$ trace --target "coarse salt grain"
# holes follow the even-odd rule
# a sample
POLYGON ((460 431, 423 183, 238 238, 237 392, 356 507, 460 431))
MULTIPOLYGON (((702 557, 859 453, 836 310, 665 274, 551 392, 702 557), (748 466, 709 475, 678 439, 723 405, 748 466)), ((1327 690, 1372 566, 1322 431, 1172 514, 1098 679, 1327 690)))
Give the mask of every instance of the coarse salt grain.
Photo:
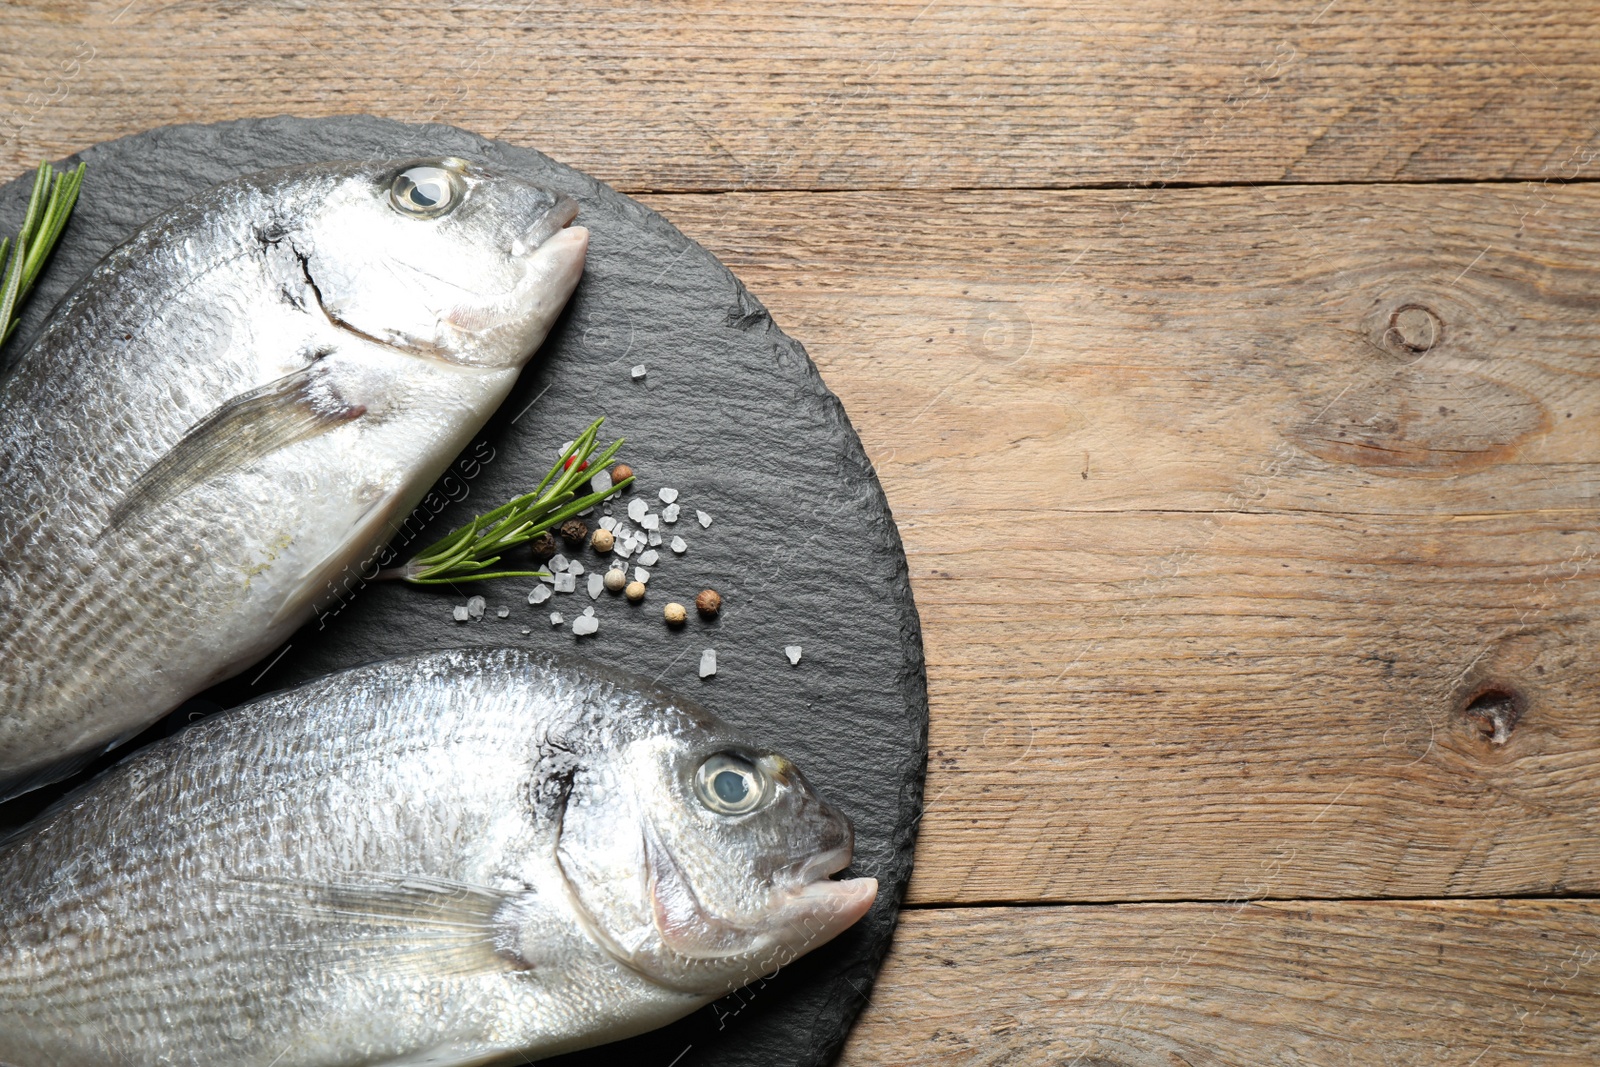
POLYGON ((685 552, 688 546, 686 541, 680 536, 675 536, 672 541, 670 546, 673 552, 681 555, 685 552))
POLYGON ((631 520, 637 523, 642 522, 648 511, 648 503, 643 497, 636 497, 628 502, 628 514, 631 520))
POLYGON ((468 608, 464 605, 458 605, 453 608, 453 617, 456 622, 461 623, 468 621, 469 617, 468 608))
POLYGON ((551 625, 555 627, 561 626, 564 621, 563 615, 559 612, 552 612, 549 617, 551 625))
POLYGON ((598 599, 604 589, 604 576, 597 571, 590 573, 588 577, 587 588, 588 593, 592 599, 598 599))
POLYGON ((472 596, 467 603, 467 611, 472 618, 481 618, 484 613, 486 605, 486 601, 484 597, 480 596, 472 596))
POLYGON ((647 584, 650 578, 650 571, 644 567, 635 566, 634 573, 635 580, 643 584, 647 584))
POLYGON ((575 591, 575 577, 569 573, 562 573, 555 576, 554 588, 557 593, 570 593, 575 591))
POLYGON ((708 528, 712 523, 712 516, 703 510, 696 512, 697 520, 703 528, 708 528))
POLYGON ((562 554, 558 553, 551 558, 548 563, 548 569, 553 572, 561 572, 567 570, 570 561, 562 554))
POLYGON ((576 636, 584 636, 596 633, 599 628, 599 620, 592 615, 585 614, 575 619, 572 625, 572 633, 576 636))
POLYGON ((658 563, 660 557, 658 552, 653 549, 649 549, 642 553, 639 558, 639 564, 647 567, 654 566, 658 563))
POLYGON ((659 529, 660 517, 654 514, 649 514, 642 519, 640 525, 646 531, 653 531, 659 529))
POLYGON ((496 614, 498 618, 507 618, 510 613, 510 608, 502 606, 497 609, 496 614))
POLYGON ((663 521, 670 524, 678 521, 680 511, 680 507, 677 503, 672 503, 663 508, 661 515, 663 521))
POLYGON ((599 520, 600 527, 608 531, 615 531, 617 524, 616 519, 610 515, 606 515, 599 520))
POLYGON ((591 492, 596 493, 604 492, 612 488, 613 484, 608 470, 602 470, 591 478, 590 483, 591 492))
POLYGON ((647 542, 650 547, 656 547, 661 544, 663 539, 661 533, 657 530, 652 530, 648 533, 647 542))
POLYGON ((676 501, 678 494, 677 488, 664 487, 659 490, 658 495, 662 502, 666 504, 671 504, 676 501))
POLYGON ((548 586, 540 585, 534 588, 529 594, 527 599, 530 605, 537 605, 542 603, 549 599, 551 595, 551 590, 548 586))
POLYGON ((585 569, 581 562, 575 560, 568 564, 567 573, 573 576, 580 576, 585 573, 585 569))
POLYGON ((645 378, 647 373, 646 365, 640 364, 633 367, 631 371, 631 376, 633 380, 641 380, 645 378))
POLYGON ((714 648, 706 648, 702 653, 699 668, 699 677, 704 678, 715 675, 717 671, 716 652, 714 648))
POLYGON ((785 653, 792 665, 796 665, 800 662, 802 654, 802 647, 798 645, 785 646, 785 653))

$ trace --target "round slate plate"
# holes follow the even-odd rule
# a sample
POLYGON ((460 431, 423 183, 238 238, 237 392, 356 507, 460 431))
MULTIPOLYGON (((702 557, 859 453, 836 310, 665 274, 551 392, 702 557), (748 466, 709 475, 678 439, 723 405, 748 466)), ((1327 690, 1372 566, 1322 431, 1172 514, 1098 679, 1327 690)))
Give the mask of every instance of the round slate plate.
MULTIPOLYGON (((434 591, 359 580, 283 650, 174 714, 149 736, 173 731, 196 714, 378 657, 449 646, 506 645, 569 650, 671 685, 795 758, 821 792, 850 815, 858 832, 853 873, 876 876, 884 887, 869 916, 845 935, 776 975, 661 1031, 552 1062, 565 1065, 623 1063, 652 1067, 818 1065, 832 1059, 864 1001, 889 940, 910 868, 926 758, 927 704, 920 632, 898 533, 859 440, 805 353, 721 263, 650 209, 541 154, 442 125, 409 125, 364 116, 317 120, 282 118, 163 128, 93 147, 66 162, 90 164, 79 208, 8 349, 27 346, 68 286, 151 216, 218 182, 254 170, 317 160, 452 155, 507 164, 578 199, 592 236, 585 275, 561 321, 507 403, 429 498, 439 511, 412 550, 538 482, 560 450, 593 416, 606 415, 605 438, 626 437, 622 456, 640 475, 634 490, 660 512, 659 487, 678 488, 684 518, 662 530, 689 542, 680 558, 663 545, 645 603, 636 607, 610 595, 558 594, 537 609, 527 603, 531 578, 434 591), (688 603, 705 586, 719 589, 726 605, 719 620, 670 631, 661 622, 662 605, 673 598, 688 603), (458 625, 451 609, 477 592, 490 606, 482 619, 458 625), (599 634, 575 639, 569 622, 589 605, 597 610, 599 634), (705 648, 716 648, 717 674, 702 681, 697 670, 705 648), (783 650, 802 645, 803 660, 792 667, 783 650), (549 611, 563 611, 568 625, 552 628, 549 611)), ((0 188, 0 227, 15 232, 31 178, 0 188)), ((0 824, 17 822, 63 790, 54 789, 0 809, 0 824)))

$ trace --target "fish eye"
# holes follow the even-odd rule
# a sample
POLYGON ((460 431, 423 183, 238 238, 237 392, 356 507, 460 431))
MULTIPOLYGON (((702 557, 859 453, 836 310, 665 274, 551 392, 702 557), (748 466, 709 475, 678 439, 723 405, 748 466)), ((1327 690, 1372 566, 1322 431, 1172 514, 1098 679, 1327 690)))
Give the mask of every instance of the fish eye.
POLYGON ((408 167, 393 179, 390 189, 390 199, 393 206, 404 214, 420 218, 434 218, 447 213, 459 203, 464 191, 461 179, 453 170, 433 165, 419 164, 408 167))
POLYGON ((736 754, 723 752, 710 756, 696 772, 694 785, 697 796, 706 807, 717 814, 734 816, 746 814, 757 809, 769 794, 767 778, 764 772, 748 760, 736 754))

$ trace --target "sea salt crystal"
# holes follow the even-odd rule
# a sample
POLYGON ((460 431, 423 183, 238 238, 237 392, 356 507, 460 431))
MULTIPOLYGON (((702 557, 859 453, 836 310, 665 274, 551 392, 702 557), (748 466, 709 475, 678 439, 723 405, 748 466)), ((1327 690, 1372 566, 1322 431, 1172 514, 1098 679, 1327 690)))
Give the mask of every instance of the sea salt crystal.
POLYGON ((661 513, 663 521, 670 524, 678 521, 680 507, 677 503, 673 503, 666 506, 661 513))
POLYGON ((802 654, 802 647, 798 645, 785 646, 785 653, 792 665, 796 665, 800 662, 802 654))
POLYGON ((542 603, 549 599, 552 594, 550 587, 543 585, 538 585, 531 590, 527 598, 530 605, 537 605, 542 603))
POLYGON ((647 542, 650 547, 657 547, 662 544, 663 539, 661 533, 657 530, 651 530, 648 535, 647 542))
POLYGON ((685 552, 688 546, 685 540, 680 536, 675 536, 672 541, 670 546, 673 552, 681 555, 685 552))
POLYGON ((573 441, 568 441, 558 449, 557 454, 558 458, 564 456, 568 450, 577 442, 573 441))
POLYGON ((562 573, 555 575, 554 588, 557 593, 572 593, 575 589, 575 577, 569 573, 562 573))
POLYGON ((708 648, 702 651, 699 667, 699 677, 704 678, 715 675, 717 671, 716 658, 716 652, 714 648, 708 648))
POLYGON ((664 504, 672 504, 678 498, 678 489, 667 487, 662 487, 658 493, 659 497, 664 504))
POLYGON ((580 576, 585 573, 585 569, 581 562, 574 560, 568 566, 567 573, 574 576, 580 576))
POLYGON ((599 620, 592 615, 586 614, 574 619, 572 626, 572 631, 575 636, 584 636, 596 633, 599 628, 599 620))
POLYGON ((704 528, 708 528, 712 523, 712 516, 703 510, 696 511, 697 522, 704 528))
POLYGON ((627 559, 634 552, 634 543, 631 538, 627 538, 615 544, 614 553, 623 559, 627 559))
POLYGON ((552 627, 560 627, 564 622, 563 615, 559 612, 552 612, 549 617, 552 627))
POLYGON ((469 613, 468 608, 464 605, 456 605, 453 610, 453 619, 459 623, 467 622, 469 618, 469 613))
POLYGON ((648 549, 640 555, 638 563, 646 567, 655 566, 658 562, 660 557, 658 552, 653 549, 648 549))
POLYGON ((587 585, 587 591, 592 599, 598 599, 604 588, 604 576, 597 571, 589 574, 587 585))
POLYGON ((550 559, 547 566, 550 571, 555 572, 567 571, 570 561, 563 555, 558 553, 550 559))
POLYGON ((507 618, 510 613, 510 608, 502 606, 497 609, 496 614, 498 618, 507 618))
POLYGON ((616 519, 610 515, 606 515, 599 520, 600 527, 608 531, 614 531, 617 525, 616 519))
POLYGON ((653 514, 649 514, 642 519, 640 524, 643 529, 647 531, 653 531, 659 529, 660 521, 660 516, 653 514))
POLYGON ((642 523, 648 511, 648 503, 643 497, 636 497, 628 502, 628 513, 631 520, 637 523, 642 523))
POLYGON ((475 619, 483 616, 486 606, 486 601, 484 597, 480 596, 472 596, 467 603, 467 610, 470 616, 475 619))
POLYGON ((597 493, 604 492, 612 488, 613 484, 609 471, 602 470, 591 478, 590 483, 591 492, 597 493))
POLYGON ((525 636, 531 635, 531 629, 523 628, 520 633, 525 636))
POLYGON ((635 567, 634 573, 636 581, 647 584, 650 579, 650 571, 644 567, 635 567))
POLYGON ((594 607, 586 607, 583 611, 584 616, 594 617, 596 613, 594 607))
POLYGON ((631 376, 633 380, 641 380, 645 378, 647 373, 647 368, 645 364, 634 365, 631 371, 631 376))

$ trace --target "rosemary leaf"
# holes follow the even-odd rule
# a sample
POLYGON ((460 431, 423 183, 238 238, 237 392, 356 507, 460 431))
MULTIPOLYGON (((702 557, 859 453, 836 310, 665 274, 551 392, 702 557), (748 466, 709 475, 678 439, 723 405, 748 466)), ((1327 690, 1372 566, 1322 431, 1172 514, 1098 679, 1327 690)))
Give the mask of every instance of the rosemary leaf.
POLYGON ((629 477, 602 491, 579 495, 579 490, 608 465, 624 443, 620 438, 595 456, 598 434, 604 418, 596 419, 565 451, 532 492, 518 496, 446 535, 402 565, 379 572, 379 579, 402 579, 415 585, 433 585, 511 577, 548 577, 546 570, 496 569, 505 551, 529 542, 626 487, 634 480, 629 477))
POLYGON ((0 329, 0 344, 9 339, 16 326, 21 307, 54 248, 76 204, 86 166, 83 162, 73 169, 59 174, 43 160, 39 166, 23 223, 16 236, 0 242, 0 329))

